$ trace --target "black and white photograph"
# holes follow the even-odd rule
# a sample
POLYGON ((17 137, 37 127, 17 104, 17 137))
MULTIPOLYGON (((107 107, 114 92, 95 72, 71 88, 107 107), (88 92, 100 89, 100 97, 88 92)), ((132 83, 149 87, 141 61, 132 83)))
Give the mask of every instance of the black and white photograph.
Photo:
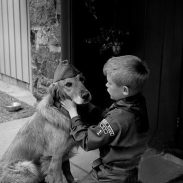
POLYGON ((0 183, 183 183, 183 30, 183 5, 182 0, 63 0, 0 0, 0 183))

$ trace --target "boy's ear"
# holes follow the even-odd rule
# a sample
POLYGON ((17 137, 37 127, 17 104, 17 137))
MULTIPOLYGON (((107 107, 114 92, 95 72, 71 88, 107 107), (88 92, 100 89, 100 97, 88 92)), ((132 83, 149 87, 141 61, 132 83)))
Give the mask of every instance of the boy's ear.
POLYGON ((129 88, 126 86, 122 86, 122 91, 124 96, 128 96, 129 94, 129 88))

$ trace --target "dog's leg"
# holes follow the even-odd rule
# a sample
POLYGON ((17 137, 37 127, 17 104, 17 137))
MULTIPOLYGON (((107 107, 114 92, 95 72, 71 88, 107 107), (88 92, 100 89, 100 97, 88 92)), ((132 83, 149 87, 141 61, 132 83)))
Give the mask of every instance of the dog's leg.
POLYGON ((70 162, 69 159, 67 160, 62 163, 62 167, 63 173, 68 183, 76 183, 73 176, 71 172, 70 166, 70 162))
POLYGON ((62 183, 63 181, 62 163, 62 159, 61 157, 63 156, 53 156, 50 163, 47 173, 46 178, 45 176, 45 181, 48 183, 62 183))
MULTIPOLYGON (((60 173, 62 174, 62 170, 63 170, 63 173, 68 183, 76 183, 76 181, 75 181, 73 176, 72 175, 70 168, 70 163, 68 157, 67 158, 67 159, 63 161, 62 165, 62 169, 59 171, 61 171, 60 173)), ((42 168, 41 168, 44 175, 46 175, 50 174, 50 172, 48 172, 50 163, 51 162, 51 158, 50 156, 46 157, 46 156, 41 159, 41 164, 42 168)), ((49 175, 48 177, 47 175, 47 180, 48 180, 49 175)), ((45 182, 40 182, 43 183, 47 183, 45 182)), ((51 179, 50 177, 49 179, 51 179)))

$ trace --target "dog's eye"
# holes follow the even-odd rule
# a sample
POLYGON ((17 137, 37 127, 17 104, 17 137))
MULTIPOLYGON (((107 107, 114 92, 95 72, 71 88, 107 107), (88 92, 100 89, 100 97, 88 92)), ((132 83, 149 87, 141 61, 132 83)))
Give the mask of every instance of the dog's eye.
POLYGON ((67 82, 65 85, 65 86, 70 87, 72 86, 72 83, 71 82, 67 82))

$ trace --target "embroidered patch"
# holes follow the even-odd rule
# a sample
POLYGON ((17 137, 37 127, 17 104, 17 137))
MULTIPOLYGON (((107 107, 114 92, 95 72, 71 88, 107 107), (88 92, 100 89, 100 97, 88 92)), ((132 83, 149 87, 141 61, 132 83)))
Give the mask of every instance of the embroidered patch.
MULTIPOLYGON (((110 136, 114 136, 114 132, 112 128, 109 123, 108 123, 106 119, 103 119, 101 123, 100 122, 100 126, 101 128, 104 133, 104 134, 108 134, 108 132, 110 136)), ((100 135, 101 132, 100 131, 96 134, 100 135)))
POLYGON ((102 134, 102 130, 100 129, 97 133, 98 137, 99 136, 102 134))

